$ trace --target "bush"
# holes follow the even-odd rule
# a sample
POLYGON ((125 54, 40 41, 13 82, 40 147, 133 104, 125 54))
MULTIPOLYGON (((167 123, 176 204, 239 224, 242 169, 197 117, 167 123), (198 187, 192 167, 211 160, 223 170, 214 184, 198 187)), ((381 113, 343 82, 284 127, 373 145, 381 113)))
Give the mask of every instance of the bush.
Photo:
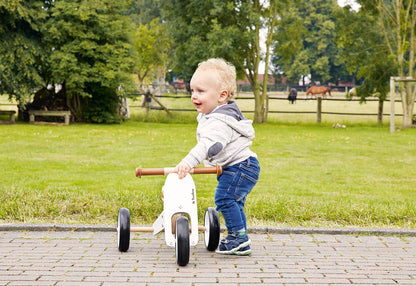
POLYGON ((123 117, 118 114, 118 111, 121 104, 120 102, 120 98, 117 94, 116 90, 111 88, 99 86, 91 86, 89 89, 89 93, 92 94, 92 97, 86 98, 82 110, 82 116, 84 121, 88 123, 117 124, 123 121, 123 117))

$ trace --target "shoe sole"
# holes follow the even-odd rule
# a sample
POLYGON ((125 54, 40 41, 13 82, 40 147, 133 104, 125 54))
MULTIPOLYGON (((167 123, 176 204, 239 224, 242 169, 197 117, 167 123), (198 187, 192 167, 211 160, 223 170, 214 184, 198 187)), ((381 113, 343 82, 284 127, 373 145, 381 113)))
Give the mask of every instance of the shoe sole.
MULTIPOLYGON (((249 254, 237 254, 238 250, 245 247, 250 245, 251 244, 251 240, 248 240, 248 241, 241 244, 237 247, 233 249, 224 251, 217 250, 216 253, 221 254, 230 254, 243 255, 247 255, 249 254)), ((249 255, 251 252, 251 249, 250 251, 249 255)), ((241 253, 243 253, 242 251, 241 253)))
POLYGON ((245 251, 238 251, 238 250, 232 254, 235 254, 233 255, 243 256, 247 256, 251 254, 252 253, 251 249, 249 249, 245 251))

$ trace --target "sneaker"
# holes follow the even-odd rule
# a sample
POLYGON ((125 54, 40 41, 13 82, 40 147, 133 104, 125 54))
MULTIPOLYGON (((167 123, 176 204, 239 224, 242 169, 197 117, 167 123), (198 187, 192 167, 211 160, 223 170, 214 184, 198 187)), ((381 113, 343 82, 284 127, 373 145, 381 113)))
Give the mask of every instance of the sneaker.
POLYGON ((242 247, 240 248, 233 253, 234 254, 240 256, 246 256, 251 254, 252 252, 250 246, 251 245, 246 245, 248 246, 242 247))
POLYGON ((245 232, 244 235, 240 235, 234 232, 229 232, 228 236, 224 239, 221 242, 217 251, 216 252, 220 254, 231 254, 244 255, 248 255, 252 252, 249 246, 251 244, 251 240, 249 240, 247 235, 245 232), (238 252, 239 254, 236 253, 238 252))

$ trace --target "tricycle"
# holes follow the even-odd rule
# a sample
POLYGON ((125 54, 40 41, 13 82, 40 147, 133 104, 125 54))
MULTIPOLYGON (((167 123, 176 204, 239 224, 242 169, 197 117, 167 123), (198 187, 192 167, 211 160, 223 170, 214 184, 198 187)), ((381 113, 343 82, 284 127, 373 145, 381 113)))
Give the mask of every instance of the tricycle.
POLYGON ((130 211, 126 208, 120 208, 118 213, 117 234, 117 245, 120 252, 125 252, 129 249, 131 232, 151 232, 155 235, 163 231, 165 232, 165 241, 168 246, 175 247, 177 265, 184 266, 188 265, 190 254, 190 247, 198 244, 199 235, 198 231, 204 232, 204 242, 205 246, 208 251, 215 251, 218 247, 220 236, 220 224, 219 215, 216 209, 212 207, 208 208, 205 213, 203 226, 198 225, 196 190, 191 174, 206 174, 213 173, 219 175, 223 172, 221 166, 217 165, 216 167, 194 167, 184 179, 179 179, 177 174, 173 172, 175 168, 137 168, 135 172, 137 177, 148 175, 167 175, 162 191, 162 196, 164 204, 162 212, 154 222, 152 227, 135 227, 130 225, 130 211))

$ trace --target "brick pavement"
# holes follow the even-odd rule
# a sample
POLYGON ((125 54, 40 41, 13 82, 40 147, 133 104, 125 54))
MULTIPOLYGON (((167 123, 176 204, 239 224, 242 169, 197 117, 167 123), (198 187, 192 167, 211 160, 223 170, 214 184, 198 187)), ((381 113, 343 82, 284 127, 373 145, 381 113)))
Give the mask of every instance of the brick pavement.
POLYGON ((50 285, 65 286, 154 285, 172 284, 181 285, 251 285, 255 284, 274 285, 346 285, 350 284, 371 285, 416 285, 416 236, 345 235, 341 234, 289 234, 269 233, 251 234, 253 254, 249 257, 224 256, 206 251, 202 239, 196 247, 191 249, 190 263, 185 267, 176 266, 175 250, 165 245, 163 234, 156 237, 148 233, 132 233, 131 247, 127 253, 120 253, 116 246, 116 233, 107 231, 12 231, 0 231, 0 285, 50 285))

